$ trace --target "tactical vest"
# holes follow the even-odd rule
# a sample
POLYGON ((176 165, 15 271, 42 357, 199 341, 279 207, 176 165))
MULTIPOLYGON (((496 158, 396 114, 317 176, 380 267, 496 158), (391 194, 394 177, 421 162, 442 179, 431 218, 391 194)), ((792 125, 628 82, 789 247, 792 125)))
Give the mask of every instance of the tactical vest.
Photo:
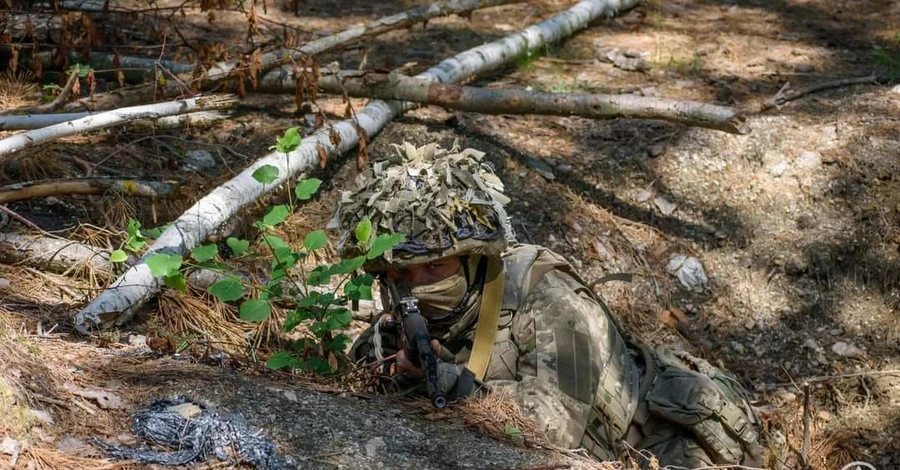
POLYGON ((738 464, 758 466, 760 462, 758 421, 751 408, 744 389, 733 375, 683 351, 675 351, 665 348, 650 349, 624 335, 624 331, 603 301, 562 257, 542 247, 530 245, 516 245, 504 253, 505 283, 503 309, 514 315, 542 276, 553 270, 561 271, 572 279, 572 287, 580 294, 591 297, 602 310, 612 326, 607 338, 601 338, 611 353, 602 370, 588 418, 584 424, 585 432, 580 445, 601 459, 615 459, 624 448, 624 442, 636 448, 654 450, 662 465, 679 465, 689 468, 717 464, 738 464))
POLYGON ((514 315, 542 277, 552 270, 558 270, 571 278, 573 289, 579 294, 593 299, 608 318, 611 327, 606 338, 598 338, 609 351, 609 358, 602 366, 590 412, 584 424, 585 434, 580 445, 602 459, 614 459, 637 411, 640 396, 642 371, 636 361, 641 355, 640 350, 630 347, 623 337, 621 329, 602 299, 589 289, 585 283, 566 260, 554 252, 539 246, 521 244, 510 248, 503 256, 505 279, 503 309, 514 315))

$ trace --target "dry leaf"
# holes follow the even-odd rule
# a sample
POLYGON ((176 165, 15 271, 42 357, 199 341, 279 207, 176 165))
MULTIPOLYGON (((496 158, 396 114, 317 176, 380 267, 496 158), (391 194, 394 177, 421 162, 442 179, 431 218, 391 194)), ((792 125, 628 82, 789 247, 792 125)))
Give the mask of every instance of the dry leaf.
POLYGON ((637 202, 645 202, 652 198, 654 194, 652 190, 646 189, 641 191, 636 195, 635 194, 634 200, 637 202))
POLYGON ((671 202, 661 196, 654 198, 653 202, 656 206, 661 212, 662 214, 667 216, 672 214, 675 210, 677 208, 677 204, 671 202))
POLYGON ((671 328, 675 329, 676 325, 687 322, 688 319, 684 312, 679 309, 675 308, 671 308, 660 313, 659 317, 659 321, 664 324, 671 328))

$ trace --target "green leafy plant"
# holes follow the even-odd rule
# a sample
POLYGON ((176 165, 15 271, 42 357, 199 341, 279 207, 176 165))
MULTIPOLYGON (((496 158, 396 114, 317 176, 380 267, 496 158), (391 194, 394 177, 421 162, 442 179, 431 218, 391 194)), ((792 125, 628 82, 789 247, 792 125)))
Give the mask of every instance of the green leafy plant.
MULTIPOLYGON (((168 287, 186 293, 185 270, 195 267, 219 270, 225 275, 206 290, 220 302, 237 304, 241 321, 260 322, 270 317, 273 305, 290 306, 281 330, 296 338, 290 350, 277 352, 268 359, 266 366, 272 369, 285 368, 324 374, 336 373, 343 361, 344 352, 351 338, 341 332, 348 327, 352 319, 351 304, 372 298, 373 275, 358 272, 366 261, 380 256, 404 240, 404 234, 392 233, 376 234, 370 219, 364 219, 355 228, 353 233, 360 245, 366 247, 366 254, 334 263, 320 263, 308 270, 310 255, 325 248, 329 242, 325 230, 316 230, 306 234, 298 249, 271 231, 287 220, 295 209, 293 197, 300 201, 310 200, 321 187, 322 180, 310 178, 299 181, 289 193, 289 204, 270 206, 254 224, 262 233, 260 240, 271 258, 269 281, 264 285, 254 287, 234 274, 225 262, 224 255, 215 243, 195 247, 187 260, 178 255, 157 253, 148 257, 145 262, 154 276, 161 278, 168 287)), ((131 221, 127 229, 128 237, 123 245, 125 249, 137 252, 146 245, 146 238, 137 221, 131 221)), ((275 149, 288 155, 302 143, 297 128, 292 128, 276 141, 275 149)), ((252 177, 261 184, 272 184, 279 180, 280 169, 272 165, 262 165, 254 170, 252 177)), ((225 242, 233 257, 262 255, 250 252, 250 241, 230 236, 225 242)))

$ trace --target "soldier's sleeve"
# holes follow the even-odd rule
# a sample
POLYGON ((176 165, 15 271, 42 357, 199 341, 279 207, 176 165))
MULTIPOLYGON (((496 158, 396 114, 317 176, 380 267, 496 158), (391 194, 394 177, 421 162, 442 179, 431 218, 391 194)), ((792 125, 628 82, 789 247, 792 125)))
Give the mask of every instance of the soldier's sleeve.
POLYGON ((569 448, 581 447, 586 433, 601 433, 592 442, 615 442, 625 430, 635 407, 639 376, 639 371, 621 335, 603 307, 586 292, 586 288, 570 276, 555 269, 546 274, 530 292, 513 318, 510 330, 512 340, 518 348, 516 383, 504 383, 511 389, 524 413, 534 418, 545 433, 555 444, 569 448))

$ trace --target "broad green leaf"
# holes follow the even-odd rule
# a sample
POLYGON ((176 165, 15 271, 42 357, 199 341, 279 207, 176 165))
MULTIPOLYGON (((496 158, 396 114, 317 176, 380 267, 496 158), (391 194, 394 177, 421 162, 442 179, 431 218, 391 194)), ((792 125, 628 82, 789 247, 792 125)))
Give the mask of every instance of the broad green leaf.
POLYGON ((282 285, 280 279, 274 279, 267 284, 263 296, 267 298, 282 296, 284 293, 282 285))
POLYGON ((171 226, 171 222, 162 226, 154 228, 148 229, 142 229, 142 233, 145 237, 154 239, 157 238, 166 230, 171 226))
POLYGON ((250 243, 249 241, 233 237, 228 237, 226 243, 232 251, 235 256, 239 256, 243 254, 248 250, 250 243))
POLYGON ((372 243, 371 247, 366 255, 369 260, 377 258, 400 243, 405 239, 405 235, 401 233, 395 233, 391 234, 384 234, 378 235, 372 243))
POLYGON ((311 333, 312 333, 316 336, 321 338, 323 335, 329 331, 328 324, 324 321, 315 321, 309 328, 311 333))
POLYGON ((347 309, 337 309, 330 311, 327 320, 327 328, 331 331, 345 328, 349 325, 352 319, 352 313, 347 309))
POLYGON ((132 252, 136 252, 142 249, 146 244, 146 239, 142 234, 140 229, 141 223, 134 219, 130 219, 126 228, 128 236, 124 244, 124 248, 132 252))
POLYGON ((181 255, 159 254, 155 254, 146 259, 146 263, 153 276, 158 277, 172 276, 172 275, 176 274, 181 266, 183 259, 181 255))
POLYGON ((286 241, 279 237, 274 235, 265 235, 263 238, 263 242, 268 246, 270 246, 273 250, 284 247, 289 247, 286 241))
POLYGON ((343 260, 329 268, 329 273, 333 275, 342 275, 351 273, 362 267, 366 260, 366 256, 358 256, 360 257, 351 258, 343 260))
POLYGON ((372 292, 371 287, 374 281, 374 277, 369 273, 356 277, 346 284, 345 285, 345 292, 351 299, 358 300, 372 300, 372 292))
POLYGON ((372 225, 371 220, 367 217, 363 218, 356 226, 354 230, 354 234, 357 240, 360 245, 366 245, 368 242, 372 232, 372 225))
POLYGON ((187 293, 186 280, 184 274, 180 273, 177 273, 172 275, 166 276, 163 278, 165 285, 183 294, 187 293))
POLYGON ((240 317, 242 320, 254 322, 259 322, 265 320, 271 314, 271 308, 269 302, 263 299, 249 299, 241 304, 239 311, 240 317))
POLYGON ((323 230, 317 230, 307 234, 303 242, 303 246, 310 252, 314 251, 326 245, 327 241, 327 236, 323 230))
POLYGON ((274 250, 275 262, 275 268, 279 268, 283 270, 288 269, 294 266, 296 262, 297 258, 290 247, 279 247, 274 250))
POLYGON ((350 337, 344 334, 339 334, 332 340, 326 345, 326 348, 332 351, 339 352, 343 352, 350 341, 350 337))
POLYGON ((293 331, 295 327, 307 319, 313 318, 313 314, 309 310, 301 308, 298 308, 288 313, 286 317, 283 327, 283 331, 288 332, 293 331))
POLYGON ((259 182, 265 184, 270 184, 276 180, 278 176, 279 172, 278 168, 272 165, 263 165, 255 170, 252 174, 253 178, 259 182))
POLYGON ((276 140, 276 148, 278 152, 284 153, 288 153, 296 149, 301 143, 301 137, 297 127, 286 129, 284 135, 276 140))
POLYGON ((331 368, 327 361, 321 358, 313 356, 306 359, 301 367, 302 370, 309 372, 315 372, 321 374, 326 374, 331 372, 331 368))
POLYGON ((295 363, 295 359, 288 353, 284 351, 281 351, 274 354, 267 360, 266 365, 267 368, 275 370, 285 368, 291 366, 295 363))
POLYGON ((115 250, 110 253, 109 261, 113 263, 120 263, 125 261, 128 259, 128 255, 122 250, 115 250))
POLYGON ((290 214, 290 208, 286 205, 276 205, 269 208, 262 220, 263 223, 270 226, 274 226, 283 222, 290 214))
POLYGON ((222 302, 227 302, 239 299, 243 296, 243 288, 240 282, 236 278, 228 277, 214 283, 208 288, 208 292, 222 302))
POLYGON ((299 182, 295 188, 295 194, 298 200, 308 200, 317 192, 322 183, 322 181, 316 178, 308 178, 310 179, 305 179, 299 182))
POLYGON ((320 293, 315 291, 311 291, 308 296, 302 298, 298 300, 298 307, 304 308, 308 308, 319 304, 319 298, 323 295, 320 293))
POLYGON ((308 274, 306 282, 308 286, 319 286, 328 283, 330 280, 331 275, 328 271, 326 266, 318 266, 308 274))
POLYGON ((214 259, 218 252, 218 248, 216 244, 208 244, 196 248, 192 251, 191 256, 194 260, 201 263, 204 262, 209 261, 214 259))

